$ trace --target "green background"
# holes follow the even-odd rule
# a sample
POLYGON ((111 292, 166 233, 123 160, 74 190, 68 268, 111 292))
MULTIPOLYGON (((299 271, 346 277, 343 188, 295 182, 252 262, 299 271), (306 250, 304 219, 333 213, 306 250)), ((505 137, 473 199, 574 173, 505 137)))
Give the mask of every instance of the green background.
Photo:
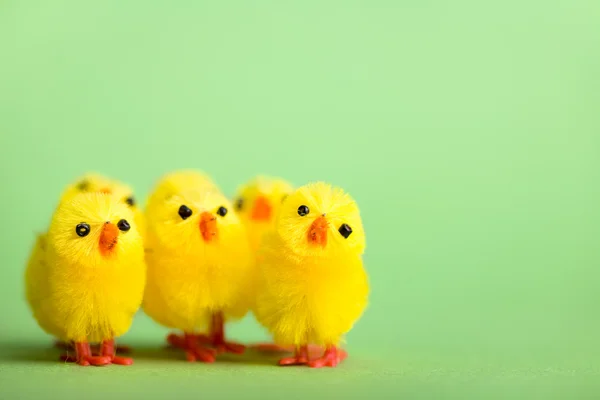
MULTIPOLYGON (((126 393, 129 398, 217 398, 234 395, 240 398, 390 397, 397 398, 597 398, 600 394, 599 251, 600 223, 600 2, 596 1, 311 1, 295 2, 5 1, 0 2, 0 222, 0 398, 115 398, 126 393), (179 354, 161 349, 166 331, 141 314, 123 341, 138 347, 134 367, 81 368, 56 362, 57 352, 32 319, 23 298, 23 269, 36 232, 44 230, 63 187, 85 171, 95 170, 131 183, 143 199, 161 173, 191 166, 210 172, 228 194, 256 173, 282 175, 297 185, 321 179, 346 188, 360 204, 367 235, 366 263, 372 284, 371 305, 348 337, 349 359, 337 369, 277 368, 274 359, 252 355, 211 365, 187 364, 179 354)), ((268 337, 250 318, 230 330, 235 338, 248 342, 268 337)))

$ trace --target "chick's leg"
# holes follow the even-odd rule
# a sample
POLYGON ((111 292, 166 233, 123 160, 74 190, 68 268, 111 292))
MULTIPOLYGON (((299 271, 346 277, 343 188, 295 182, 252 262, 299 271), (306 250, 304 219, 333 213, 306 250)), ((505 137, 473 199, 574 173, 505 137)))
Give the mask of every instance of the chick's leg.
POLYGON ((337 348, 336 346, 330 345, 326 349, 322 357, 309 362, 308 365, 313 368, 328 367, 335 367, 347 357, 347 353, 342 350, 337 348))
POLYGON ((76 362, 82 366, 87 366, 91 365, 98 366, 106 365, 111 363, 110 357, 102 356, 93 356, 91 350, 89 343, 85 342, 80 342, 75 344, 76 357, 74 357, 67 355, 60 356, 62 361, 71 362, 76 362))
MULTIPOLYGON (((57 339, 54 343, 54 347, 66 351, 75 351, 75 348, 72 342, 65 342, 57 339)), ((129 346, 119 345, 115 346, 117 354, 118 353, 126 354, 131 353, 131 349, 129 346)), ((100 354, 101 350, 101 346, 95 345, 90 345, 93 354, 100 354)), ((67 359, 70 357, 66 356, 63 358, 67 359)))
POLYGON ((212 345, 216 348, 219 353, 228 352, 238 354, 242 354, 245 350, 245 346, 237 343, 225 341, 224 322, 224 316, 222 312, 214 313, 212 317, 211 333, 212 345))
POLYGON ((111 340, 106 340, 101 343, 100 350, 101 356, 109 357, 111 363, 119 365, 133 365, 133 359, 131 358, 121 357, 116 355, 116 347, 113 339, 109 339, 111 340))
POLYGON ((279 366, 302 365, 308 364, 309 361, 308 348, 307 344, 296 348, 294 356, 281 359, 279 362, 279 366))

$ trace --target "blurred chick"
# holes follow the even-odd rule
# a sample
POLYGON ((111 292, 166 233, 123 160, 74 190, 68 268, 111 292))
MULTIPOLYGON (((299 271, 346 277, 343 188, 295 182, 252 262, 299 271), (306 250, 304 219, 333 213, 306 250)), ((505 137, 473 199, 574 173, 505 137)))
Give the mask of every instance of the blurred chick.
MULTIPOLYGON (((258 251, 266 234, 271 233, 274 229, 276 219, 284 199, 293 191, 292 185, 284 179, 280 178, 259 175, 245 184, 238 188, 237 194, 234 199, 234 205, 235 209, 246 229, 251 248, 254 254, 256 262, 258 263, 258 251)), ((293 352, 294 348, 285 348, 269 343, 251 344, 252 348, 267 352, 293 352)))
POLYGON ((255 252, 259 249, 263 236, 274 229, 274 222, 283 201, 293 190, 292 185, 283 179, 264 176, 258 176, 239 188, 239 189, 234 201, 235 210, 244 224, 246 229, 252 250, 255 252))
POLYGON ((155 193, 163 190, 166 177, 158 185, 149 202, 147 219, 149 228, 147 257, 148 277, 143 306, 146 313, 159 324, 183 331, 183 337, 169 335, 169 342, 174 346, 185 350, 188 361, 214 362, 217 352, 207 346, 215 347, 218 352, 225 351, 242 354, 245 346, 225 341, 224 322, 242 318, 252 305, 255 290, 252 258, 244 228, 229 202, 211 182, 196 181, 196 186, 176 194, 172 192, 168 197, 155 193), (199 336, 198 333, 209 329, 208 337, 199 336))
MULTIPOLYGON (((131 188, 127 185, 123 183, 109 178, 100 174, 91 172, 80 177, 66 187, 60 197, 59 204, 67 202, 82 193, 102 193, 111 194, 115 196, 126 205, 134 214, 133 220, 140 235, 144 236, 145 232, 145 227, 144 214, 137 204, 131 188)), ((46 233, 38 235, 33 249, 31 254, 29 263, 35 263, 39 254, 43 253, 43 249, 46 239, 46 233)), ((35 312, 35 309, 40 303, 33 292, 31 296, 26 298, 31 309, 35 312)), ((72 345, 61 341, 57 341, 55 346, 67 350, 73 349, 72 345)), ((118 346, 118 352, 127 352, 131 349, 125 346, 118 346)), ((39 321, 41 325, 45 325, 45 315, 39 315, 39 321)))
POLYGON ((358 207, 352 198, 341 189, 319 182, 300 187, 284 201, 273 233, 265 238, 261 252, 261 279, 255 312, 258 319, 271 333, 278 345, 293 345, 296 349, 294 357, 280 359, 280 365, 306 364, 312 367, 336 366, 347 354, 339 348, 340 341, 362 314, 367 304, 368 292, 368 279, 362 263, 362 254, 365 248, 365 236, 358 207), (308 351, 308 344, 325 345, 325 351, 322 357, 310 361, 308 351))
POLYGON ((66 342, 75 343, 76 357, 63 356, 63 360, 76 362, 82 366, 114 364, 131 365, 132 359, 115 356, 114 338, 124 334, 130 327, 133 316, 141 305, 145 280, 145 271, 143 243, 133 220, 133 213, 120 199, 112 195, 101 193, 86 193, 75 195, 62 202, 54 213, 48 234, 38 238, 27 267, 26 276, 26 291, 34 316, 43 330, 66 342), (101 343, 100 356, 92 355, 89 343, 101 343))

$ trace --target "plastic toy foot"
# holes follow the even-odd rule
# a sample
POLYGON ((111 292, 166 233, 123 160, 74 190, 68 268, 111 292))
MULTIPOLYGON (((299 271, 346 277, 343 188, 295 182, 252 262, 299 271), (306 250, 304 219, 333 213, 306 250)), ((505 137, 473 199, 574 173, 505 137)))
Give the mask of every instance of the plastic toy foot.
POLYGON ((243 354, 245 350, 245 346, 241 344, 232 342, 225 341, 224 324, 224 320, 223 313, 214 313, 212 320, 211 333, 212 342, 212 346, 216 348, 218 353, 227 352, 237 354, 243 354))
POLYGON ((64 355, 60 357, 61 361, 68 362, 75 362, 82 366, 100 366, 107 365, 111 363, 110 357, 102 356, 92 356, 90 345, 86 342, 82 342, 80 343, 75 343, 76 356, 64 355))
POLYGON ((104 341, 101 345, 100 350, 101 356, 105 356, 110 358, 110 363, 120 365, 133 365, 133 358, 121 357, 116 355, 116 347, 114 343, 114 339, 104 341))
POLYGON ((284 358, 279 361, 279 365, 281 366, 304 365, 308 364, 309 360, 308 353, 308 346, 304 345, 305 346, 300 346, 296 349, 293 357, 284 358))
POLYGON ((336 346, 328 346, 324 353, 322 357, 315 360, 309 362, 308 365, 313 368, 328 367, 335 367, 347 357, 347 352, 338 350, 336 346))
POLYGON ((212 349, 204 347, 199 345, 196 335, 190 334, 185 334, 184 337, 183 349, 185 350, 188 362, 194 362, 198 360, 203 362, 210 363, 214 362, 216 355, 216 351, 212 349))

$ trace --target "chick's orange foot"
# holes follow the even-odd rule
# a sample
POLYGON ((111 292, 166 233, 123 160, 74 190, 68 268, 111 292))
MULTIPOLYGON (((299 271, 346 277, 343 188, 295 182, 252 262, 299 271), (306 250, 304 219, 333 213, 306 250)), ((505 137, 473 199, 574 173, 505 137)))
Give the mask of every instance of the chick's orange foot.
POLYGON ((105 356, 98 356, 92 355, 91 349, 89 343, 75 343, 75 350, 76 354, 75 356, 67 354, 60 357, 61 361, 66 362, 74 362, 82 366, 102 366, 107 365, 111 363, 111 357, 105 356))
POLYGON ((347 352, 344 351, 334 346, 329 346, 325 351, 322 357, 316 359, 309 362, 308 365, 313 368, 328 367, 335 367, 344 360, 347 356, 347 352))
MULTIPOLYGON (((58 340, 53 344, 56 348, 67 351, 75 351, 75 348, 73 344, 58 340)), ((127 354, 133 352, 129 346, 117 345, 116 348, 116 353, 127 354)), ((93 354, 99 354, 101 346, 99 345, 90 345, 93 354)))
POLYGON ((320 353, 323 351, 321 346, 309 345, 311 346, 301 346, 297 348, 293 357, 282 358, 279 362, 279 366, 306 365, 314 368, 327 367, 335 367, 347 357, 347 352, 334 346, 327 347, 323 353, 320 353), (318 351, 322 356, 313 359, 314 354, 318 351))
POLYGON ((280 366, 305 365, 309 362, 308 350, 308 346, 300 346, 296 349, 293 357, 287 357, 280 360, 279 363, 280 366))
POLYGON ((101 344, 100 349, 101 356, 105 356, 110 358, 110 363, 118 365, 133 365, 133 359, 131 358, 118 356, 116 355, 117 349, 114 342, 114 339, 110 340, 106 340, 101 344))
POLYGON ((175 346, 185 350, 187 359, 190 362, 200 361, 208 363, 214 362, 216 358, 216 351, 212 349, 202 346, 198 341, 197 335, 189 334, 185 334, 182 342, 178 342, 179 346, 175 346))

